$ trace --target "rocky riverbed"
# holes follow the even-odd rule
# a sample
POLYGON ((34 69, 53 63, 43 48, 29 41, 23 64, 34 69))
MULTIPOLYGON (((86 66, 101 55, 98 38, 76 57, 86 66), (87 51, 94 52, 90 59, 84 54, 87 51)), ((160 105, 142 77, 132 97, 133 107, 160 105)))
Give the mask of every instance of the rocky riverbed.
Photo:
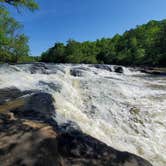
POLYGON ((166 135, 166 112, 166 77, 163 75, 146 74, 137 69, 108 65, 88 65, 52 64, 36 63, 32 64, 9 65, 5 64, 0 66, 0 121, 1 125, 0 130, 0 162, 3 165, 33 165, 37 164, 50 165, 96 165, 137 166, 148 166, 152 164, 155 166, 166 166, 166 143, 165 139, 166 135))

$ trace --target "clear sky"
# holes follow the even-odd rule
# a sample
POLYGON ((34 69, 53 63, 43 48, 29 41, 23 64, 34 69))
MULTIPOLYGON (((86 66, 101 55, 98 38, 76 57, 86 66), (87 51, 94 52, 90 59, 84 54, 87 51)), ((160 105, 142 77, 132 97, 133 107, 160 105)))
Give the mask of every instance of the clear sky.
POLYGON ((29 42, 31 51, 31 55, 40 55, 44 51, 53 46, 55 42, 65 42, 69 39, 74 39, 79 41, 94 40, 104 37, 111 37, 117 33, 121 34, 126 30, 133 28, 138 25, 148 22, 150 20, 160 20, 166 18, 166 0, 37 0, 41 9, 33 13, 27 12, 29 11, 24 11, 20 14, 13 9, 12 10, 12 15, 24 25, 24 29, 23 31, 29 38, 29 42))

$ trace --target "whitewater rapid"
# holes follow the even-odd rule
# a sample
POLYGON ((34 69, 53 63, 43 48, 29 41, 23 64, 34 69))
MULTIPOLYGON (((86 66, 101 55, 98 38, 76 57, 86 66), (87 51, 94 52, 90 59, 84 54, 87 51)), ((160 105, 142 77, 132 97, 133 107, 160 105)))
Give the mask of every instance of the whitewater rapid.
POLYGON ((110 66, 112 71, 106 70, 90 65, 52 64, 46 64, 40 70, 40 67, 36 69, 34 64, 9 65, 5 64, 0 66, 0 89, 13 86, 18 88, 21 90, 40 90, 52 94, 55 100, 55 105, 57 114, 56 118, 59 123, 69 120, 76 122, 84 132, 119 150, 134 153, 150 161, 155 166, 166 166, 166 76, 154 76, 141 73, 130 68, 123 68, 124 72, 122 73, 117 73, 113 70, 114 66, 110 66), (71 74, 71 70, 77 71, 79 74, 75 76, 71 74))

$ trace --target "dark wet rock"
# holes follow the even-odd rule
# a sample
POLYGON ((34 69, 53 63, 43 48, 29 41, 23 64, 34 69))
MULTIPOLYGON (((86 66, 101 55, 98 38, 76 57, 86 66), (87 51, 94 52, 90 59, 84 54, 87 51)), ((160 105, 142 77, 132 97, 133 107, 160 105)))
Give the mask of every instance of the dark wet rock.
POLYGON ((38 165, 43 166, 49 165, 50 166, 75 166, 73 165, 82 166, 132 166, 152 166, 149 162, 137 156, 127 152, 121 152, 114 149, 94 138, 85 134, 80 131, 60 132, 53 126, 47 123, 37 121, 29 120, 22 118, 21 119, 16 117, 13 119, 10 118, 10 115, 6 114, 0 114, 0 152, 0 163, 4 166, 10 166, 8 165, 17 166, 21 165, 30 166, 34 166, 38 165))
POLYGON ((83 71, 79 68, 72 68, 70 71, 70 73, 72 76, 79 77, 83 76, 83 71))
POLYGON ((77 69, 85 71, 90 71, 90 69, 86 67, 80 66, 81 67, 77 67, 77 69))
POLYGON ((56 82, 51 82, 39 81, 39 85, 43 86, 47 86, 49 88, 57 92, 61 92, 62 87, 63 86, 56 82))
POLYGON ((45 123, 41 123, 41 122, 23 119, 16 118, 12 120, 7 114, 0 114, 1 123, 0 128, 0 165, 5 166, 39 166, 60 166, 61 164, 61 159, 59 154, 57 150, 57 142, 56 140, 57 134, 51 126, 45 123))
POLYGON ((60 66, 56 64, 47 64, 47 66, 49 70, 49 74, 54 74, 58 71, 59 71, 65 74, 66 73, 64 67, 65 66, 60 66))
POLYGON ((70 70, 70 73, 72 76, 79 77, 83 76, 84 72, 89 71, 89 68, 84 67, 80 66, 81 67, 75 67, 70 70))
MULTIPOLYGON (((32 94, 25 98, 23 98, 24 101, 22 105, 14 109, 8 110, 2 112, 0 111, 0 165, 7 166, 75 166, 152 166, 150 163, 142 158, 127 152, 121 152, 110 147, 98 140, 82 132, 77 124, 73 122, 69 121, 65 123, 58 126, 54 118, 55 114, 54 100, 51 95, 46 93, 38 92, 39 93, 32 94)), ((8 104, 8 101, 5 102, 8 104)))
POLYGON ((112 72, 112 70, 111 65, 99 64, 94 64, 96 65, 92 65, 96 68, 106 70, 112 72))
POLYGON ((97 107, 95 105, 91 105, 90 113, 91 117, 94 117, 97 111, 97 107))
POLYGON ((127 152, 121 152, 114 149, 110 147, 96 139, 81 132, 77 132, 77 134, 75 133, 63 133, 57 137, 58 146, 58 150, 63 161, 64 165, 69 166, 77 165, 80 166, 85 166, 89 165, 94 166, 152 166, 150 163, 139 157, 135 155, 131 154, 127 152))
POLYGON ((15 87, 8 87, 6 88, 0 89, 0 105, 7 101, 9 101, 20 97, 25 95, 33 93, 33 91, 22 91, 15 87))
MULTIPOLYGON (((59 70, 63 72, 60 67, 58 67, 54 64, 46 64, 45 62, 46 70, 46 74, 49 74, 47 75, 52 74, 56 74, 58 70, 59 70)), ((45 74, 44 72, 43 74, 45 74)))
POLYGON ((29 70, 31 74, 37 74, 35 73, 42 74, 48 74, 46 75, 52 74, 56 74, 57 72, 58 71, 59 71, 65 74, 65 71, 63 67, 61 66, 59 66, 55 64, 38 63, 34 63, 30 66, 29 70))
POLYGON ((121 73, 123 73, 124 72, 123 67, 119 66, 114 66, 114 72, 121 73))
POLYGON ((31 74, 37 74, 35 73, 42 74, 48 74, 47 70, 48 68, 47 69, 46 64, 42 63, 35 63, 31 64, 31 65, 29 69, 31 74))
POLYGON ((67 121, 67 122, 62 124, 58 126, 60 132, 63 133, 70 133, 73 132, 71 133, 77 132, 75 133, 80 132, 81 132, 81 128, 77 125, 78 124, 72 121, 67 121))
POLYGON ((39 92, 34 94, 33 94, 25 100, 24 105, 19 108, 13 110, 11 111, 17 115, 17 116, 26 118, 30 119, 34 119, 37 120, 37 119, 41 121, 48 121, 55 117, 55 109, 54 102, 55 102, 53 98, 50 94, 41 92, 39 92))
POLYGON ((10 100, 21 96, 23 95, 22 92, 18 89, 14 87, 10 87, 8 88, 0 89, 0 104, 4 103, 6 100, 10 100))

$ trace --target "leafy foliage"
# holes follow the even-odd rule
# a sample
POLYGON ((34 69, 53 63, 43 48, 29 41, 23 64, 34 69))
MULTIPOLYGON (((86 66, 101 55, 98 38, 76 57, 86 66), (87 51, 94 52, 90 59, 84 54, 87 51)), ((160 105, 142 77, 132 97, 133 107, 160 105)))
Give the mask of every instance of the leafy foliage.
POLYGON ((134 65, 166 66, 166 20, 156 21, 152 20, 146 24, 138 26, 134 29, 127 31, 122 35, 117 34, 112 38, 105 38, 99 39, 93 42, 88 41, 84 42, 78 42, 74 40, 69 40, 65 46, 63 43, 55 43, 54 47, 51 48, 44 52, 41 57, 41 61, 47 62, 64 63, 100 63, 111 64, 134 65))
POLYGON ((7 3, 17 8, 21 8, 19 7, 23 8, 21 7, 27 8, 32 11, 36 10, 37 8, 38 10, 38 4, 34 1, 36 0, 0 0, 1 3, 7 3))
POLYGON ((23 60, 27 61, 34 60, 30 57, 28 57, 29 49, 28 43, 28 39, 22 32, 21 34, 22 25, 18 22, 12 17, 10 15, 6 8, 3 4, 9 3, 8 4, 12 5, 18 9, 23 8, 27 8, 32 11, 33 11, 38 8, 38 7, 37 3, 33 0, 0 0, 0 62, 22 62, 23 60))
POLYGON ((18 23, 15 19, 11 17, 5 7, 0 6, 0 61, 6 62, 10 61, 13 62, 17 62, 19 56, 27 56, 29 51, 29 47, 27 43, 28 43, 28 39, 25 35, 20 33, 20 29, 22 28, 21 24, 18 23))

